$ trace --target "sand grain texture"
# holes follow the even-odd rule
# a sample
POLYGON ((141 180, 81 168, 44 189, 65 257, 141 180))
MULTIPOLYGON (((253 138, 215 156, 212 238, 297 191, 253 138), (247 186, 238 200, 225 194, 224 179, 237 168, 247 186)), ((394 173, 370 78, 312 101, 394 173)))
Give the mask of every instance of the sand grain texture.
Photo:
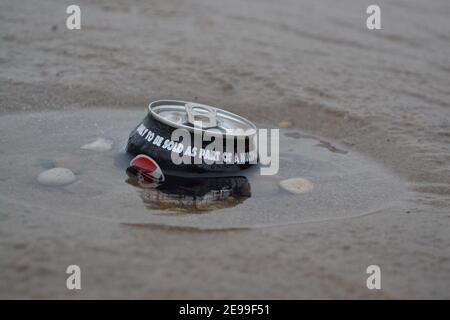
MULTIPOLYGON (((450 108, 450 5, 448 1, 379 1, 382 11, 382 31, 369 31, 365 27, 367 1, 340 1, 339 7, 332 1, 208 1, 204 0, 174 1, 79 1, 82 11, 82 30, 70 31, 65 28, 65 10, 71 1, 23 1, 1 0, 0 5, 0 114, 38 112, 47 110, 70 111, 95 108, 129 108, 130 112, 142 112, 149 101, 163 98, 184 99, 223 107, 271 128, 288 119, 291 128, 339 142, 346 150, 362 153, 388 168, 409 186, 410 194, 395 207, 358 218, 248 230, 203 230, 146 225, 134 226, 98 219, 64 215, 0 198, 0 298, 395 298, 450 298, 450 108), (79 264, 83 272, 82 291, 72 292, 65 288, 66 269, 69 264, 79 264), (380 265, 382 272, 382 291, 371 291, 366 288, 366 267, 372 264, 380 265)), ((0 127, 0 158, 9 152, 2 147, 2 138, 9 133, 0 127)), ((0 183, 8 183, 8 172, 0 172, 0 183)))

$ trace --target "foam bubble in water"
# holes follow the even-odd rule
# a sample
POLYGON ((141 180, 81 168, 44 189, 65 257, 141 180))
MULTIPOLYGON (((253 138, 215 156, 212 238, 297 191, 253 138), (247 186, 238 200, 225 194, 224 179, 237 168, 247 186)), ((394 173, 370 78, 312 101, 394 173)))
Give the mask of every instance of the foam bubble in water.
POLYGON ((60 186, 67 185, 73 183, 76 179, 75 175, 70 169, 64 168, 52 168, 54 169, 47 170, 39 174, 37 180, 40 184, 48 186, 60 186))
POLYGON ((100 152, 103 152, 108 151, 112 149, 113 141, 108 139, 100 138, 99 138, 94 141, 88 144, 83 145, 81 148, 82 149, 100 152))

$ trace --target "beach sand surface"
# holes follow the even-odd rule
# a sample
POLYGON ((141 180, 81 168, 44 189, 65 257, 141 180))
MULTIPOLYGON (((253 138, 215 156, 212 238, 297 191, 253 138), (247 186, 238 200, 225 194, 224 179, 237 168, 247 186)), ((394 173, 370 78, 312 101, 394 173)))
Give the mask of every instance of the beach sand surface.
MULTIPOLYGON (((193 298, 277 299, 322 298, 382 299, 411 298, 450 298, 450 74, 450 4, 447 0, 424 1, 412 0, 378 1, 382 12, 382 30, 366 29, 366 8, 373 2, 352 0, 334 1, 263 0, 225 1, 187 0, 163 1, 78 1, 82 11, 81 30, 66 30, 68 0, 0 0, 0 124, 0 142, 1 182, 0 213, 0 298, 193 298), (167 98, 194 101, 224 108, 250 119, 261 127, 276 128, 281 121, 290 121, 291 127, 280 131, 284 141, 296 141, 310 135, 322 141, 324 156, 363 159, 399 187, 386 198, 393 198, 387 208, 379 198, 379 211, 370 200, 367 214, 332 219, 334 207, 329 208, 328 219, 281 224, 253 225, 249 221, 244 229, 226 227, 218 222, 211 228, 201 222, 179 226, 161 223, 127 224, 98 214, 65 214, 64 203, 52 211, 32 200, 38 197, 30 186, 21 188, 12 172, 31 155, 25 149, 36 150, 36 144, 55 132, 50 125, 37 133, 19 125, 21 117, 30 122, 30 115, 53 121, 58 129, 58 114, 103 112, 136 114, 136 126, 150 101, 167 98), (66 289, 66 267, 73 264, 80 265, 82 272, 82 290, 66 289), (367 290, 368 265, 380 265, 382 290, 367 290), (7 148, 16 135, 24 150, 7 148)), ((66 159, 62 145, 55 142, 55 157, 47 161, 59 161, 66 166, 83 166, 73 156, 66 159)), ((227 212, 239 215, 251 198, 232 208, 212 213, 211 218, 227 212)), ((278 215, 295 210, 288 200, 276 205, 278 215)), ((122 127, 112 115, 111 130, 122 127)), ((303 169, 301 176, 308 177, 306 164, 303 169)), ((314 216, 314 208, 308 207, 308 214, 314 216)), ((79 146, 92 142, 80 139, 79 146)), ((29 182, 35 183, 33 170, 29 182)))

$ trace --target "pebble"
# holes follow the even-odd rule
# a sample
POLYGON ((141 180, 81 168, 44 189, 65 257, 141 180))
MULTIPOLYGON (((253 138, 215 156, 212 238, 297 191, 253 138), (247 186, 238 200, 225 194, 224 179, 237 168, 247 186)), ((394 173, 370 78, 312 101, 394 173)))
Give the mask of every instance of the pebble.
POLYGON ((298 177, 296 178, 292 178, 280 181, 280 187, 292 193, 297 194, 301 194, 311 192, 313 189, 313 183, 308 180, 303 178, 298 177))
POLYGON ((60 186, 67 185, 73 183, 76 179, 75 175, 70 169, 64 168, 54 168, 49 170, 44 171, 38 175, 37 180, 40 184, 48 186, 60 186))
POLYGON ((103 152, 108 151, 112 149, 113 141, 111 140, 106 139, 102 138, 98 138, 98 139, 88 144, 83 145, 81 148, 82 149, 100 152, 103 152))
POLYGON ((282 121, 278 123, 279 128, 287 128, 291 127, 292 123, 288 121, 282 121))

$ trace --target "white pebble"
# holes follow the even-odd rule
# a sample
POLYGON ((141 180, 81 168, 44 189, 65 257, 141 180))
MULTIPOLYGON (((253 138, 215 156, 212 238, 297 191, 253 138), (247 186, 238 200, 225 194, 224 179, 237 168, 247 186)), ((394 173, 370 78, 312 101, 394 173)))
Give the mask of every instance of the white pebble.
POLYGON ((291 178, 289 179, 283 180, 280 182, 280 186, 284 189, 292 193, 297 194, 301 194, 311 192, 313 189, 313 183, 306 179, 302 178, 291 178))
POLYGON ((100 152, 108 151, 112 149, 113 141, 111 140, 106 139, 102 138, 98 138, 97 140, 88 144, 83 145, 81 148, 82 149, 100 152))
POLYGON ((47 170, 39 174, 37 180, 40 184, 48 186, 61 186, 69 184, 75 182, 76 178, 75 174, 70 170, 66 168, 52 168, 54 169, 47 170))

